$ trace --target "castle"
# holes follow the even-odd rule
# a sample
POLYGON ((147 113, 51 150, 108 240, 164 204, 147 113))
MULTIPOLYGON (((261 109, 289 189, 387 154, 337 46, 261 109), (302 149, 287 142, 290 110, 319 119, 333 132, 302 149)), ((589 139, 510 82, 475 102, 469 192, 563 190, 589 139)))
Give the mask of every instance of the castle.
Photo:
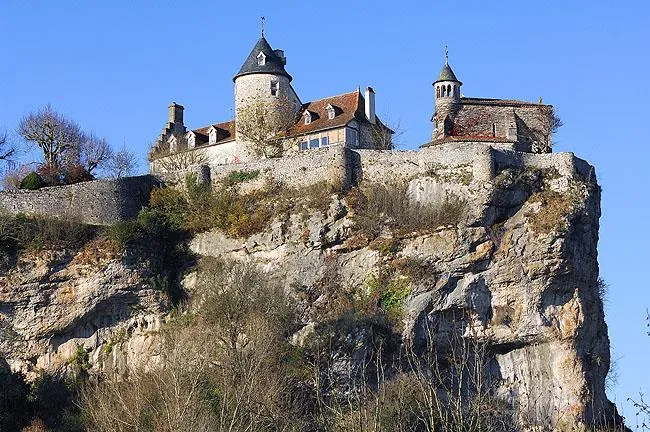
POLYGON ((552 132, 559 123, 551 105, 503 99, 468 98, 461 94, 462 83, 455 75, 446 56, 443 68, 434 83, 435 105, 432 139, 417 150, 392 151, 392 130, 381 122, 375 111, 375 93, 369 86, 362 95, 361 89, 311 102, 301 102, 291 84, 292 78, 286 71, 286 58, 283 51, 272 49, 263 34, 234 78, 236 117, 228 121, 188 130, 184 123, 182 106, 173 102, 169 108, 169 120, 150 153, 150 175, 112 180, 102 180, 67 186, 50 187, 35 191, 0 191, 0 211, 9 214, 44 214, 66 218, 74 217, 91 224, 110 225, 118 221, 133 218, 148 201, 149 191, 161 183, 171 185, 183 183, 189 171, 197 175, 197 180, 218 185, 234 172, 257 172, 259 177, 245 186, 249 188, 261 187, 269 181, 306 187, 326 183, 347 188, 365 182, 408 182, 411 197, 419 201, 444 200, 448 193, 462 196, 479 189, 505 169, 554 169, 563 177, 593 178, 594 168, 571 153, 552 153, 552 132), (247 137, 239 133, 247 108, 261 103, 271 109, 264 113, 270 117, 287 113, 289 122, 281 135, 284 157, 264 157, 251 151, 247 137), (426 188, 419 179, 436 180, 426 188), (462 179, 460 187, 454 180, 462 179))
MULTIPOLYGON (((163 170, 165 160, 178 153, 200 151, 201 157, 197 163, 212 165, 236 164, 256 159, 244 130, 252 126, 246 111, 253 104, 263 104, 268 110, 254 114, 269 117, 287 117, 281 155, 288 155, 311 150, 339 146, 351 149, 389 150, 393 148, 391 137, 393 131, 381 122, 376 113, 374 89, 368 86, 363 95, 360 88, 354 91, 309 102, 302 102, 291 84, 293 78, 286 70, 286 57, 283 50, 273 49, 262 34, 234 78, 235 119, 188 130, 184 123, 184 107, 176 102, 169 105, 169 118, 150 154, 152 172, 163 170)), ((536 153, 550 153, 552 146, 551 137, 555 118, 552 106, 538 103, 502 99, 470 98, 461 95, 462 82, 458 80, 445 54, 445 64, 433 85, 435 92, 435 112, 432 118, 433 126, 432 140, 420 147, 426 148, 449 142, 481 142, 493 146, 511 148, 518 151, 536 153)))
MULTIPOLYGON (((234 78, 235 119, 217 123, 190 130, 184 124, 184 106, 174 103, 169 106, 169 118, 150 155, 153 161, 179 152, 200 150, 211 166, 243 162, 254 158, 244 132, 250 117, 246 110, 253 105, 262 103, 266 110, 263 115, 280 117, 277 122, 282 123, 281 117, 287 117, 286 132, 283 136, 286 146, 282 154, 289 154, 333 146, 343 146, 354 149, 387 149, 392 147, 390 140, 391 130, 384 125, 376 115, 374 90, 368 86, 363 95, 360 88, 351 92, 303 103, 291 84, 293 78, 285 69, 287 61, 284 51, 272 48, 262 34, 234 78)), ((153 163, 152 170, 159 166, 153 163)))

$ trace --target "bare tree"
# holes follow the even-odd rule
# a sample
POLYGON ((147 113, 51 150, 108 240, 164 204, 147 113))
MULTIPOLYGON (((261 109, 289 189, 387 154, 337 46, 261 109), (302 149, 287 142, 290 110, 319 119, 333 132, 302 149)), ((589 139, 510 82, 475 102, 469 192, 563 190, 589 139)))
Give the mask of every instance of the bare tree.
POLYGON ((542 142, 537 145, 541 148, 535 150, 544 153, 551 151, 551 147, 552 137, 564 124, 554 107, 551 105, 543 105, 540 98, 540 103, 537 108, 537 113, 536 118, 539 123, 538 127, 531 128, 540 138, 542 142))
POLYGON ((115 178, 119 178, 133 175, 137 166, 136 155, 124 147, 121 150, 114 154, 108 165, 108 170, 111 176, 115 178))
POLYGON ((43 153, 44 159, 44 164, 49 168, 58 168, 64 163, 67 156, 66 153, 79 149, 81 143, 83 139, 83 134, 79 126, 73 121, 67 119, 63 116, 55 111, 50 105, 48 105, 36 112, 31 112, 21 119, 18 128, 18 134, 28 142, 40 148, 43 153))
POLYGON ((287 149, 298 141, 289 136, 289 132, 296 120, 295 104, 285 98, 279 98, 273 102, 269 102, 257 100, 251 101, 237 110, 237 120, 236 125, 237 133, 241 135, 250 151, 257 156, 269 158, 281 157, 287 149))
POLYGON ((371 134, 374 147, 378 150, 392 150, 399 144, 398 139, 403 135, 404 131, 401 127, 399 119, 396 123, 392 123, 388 122, 385 124, 379 121, 371 127, 371 134))
POLYGON ((160 152, 158 157, 152 161, 154 167, 154 171, 159 171, 170 172, 181 171, 194 166, 198 166, 207 164, 210 161, 204 151, 197 149, 192 150, 181 150, 176 152, 168 151, 160 152))
POLYGON ((0 161, 7 163, 11 163, 11 159, 15 154, 15 149, 10 143, 6 132, 0 132, 0 161))
POLYGON ((92 175, 96 169, 108 164, 113 158, 113 151, 106 139, 98 137, 91 133, 83 136, 80 142, 78 151, 79 159, 79 164, 84 167, 87 172, 92 175))

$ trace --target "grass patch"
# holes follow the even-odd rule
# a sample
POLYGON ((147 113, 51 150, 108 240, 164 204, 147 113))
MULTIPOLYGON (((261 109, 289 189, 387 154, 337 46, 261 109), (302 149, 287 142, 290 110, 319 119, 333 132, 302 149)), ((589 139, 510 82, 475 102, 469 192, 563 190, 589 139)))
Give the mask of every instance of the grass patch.
POLYGON ((14 217, 0 214, 0 249, 7 251, 34 250, 40 250, 48 248, 78 250, 98 235, 99 228, 84 224, 73 218, 61 219, 38 216, 28 216, 20 214, 14 217))
POLYGON ((575 200, 571 192, 561 193, 550 190, 544 190, 534 193, 529 199, 529 203, 540 203, 538 212, 530 212, 528 215, 530 226, 533 232, 537 234, 546 234, 552 232, 564 233, 568 231, 568 226, 567 216, 571 214, 575 206, 575 200))
POLYGON ((227 186, 233 186, 245 182, 257 179, 260 173, 260 170, 253 170, 249 171, 243 170, 237 170, 239 171, 234 171, 230 173, 224 180, 224 184, 227 186))
MULTIPOLYGON (((164 216, 174 228, 194 234, 217 228, 233 238, 243 238, 265 231, 276 218, 313 209, 326 213, 337 187, 324 182, 298 189, 286 187, 283 183, 269 181, 259 189, 246 193, 240 193, 235 187, 213 188, 208 184, 197 184, 195 176, 187 176, 185 190, 167 187, 155 189, 152 193, 150 201, 150 208, 164 216)), ((115 227, 116 240, 123 238, 129 239, 133 231, 127 226, 115 227)))

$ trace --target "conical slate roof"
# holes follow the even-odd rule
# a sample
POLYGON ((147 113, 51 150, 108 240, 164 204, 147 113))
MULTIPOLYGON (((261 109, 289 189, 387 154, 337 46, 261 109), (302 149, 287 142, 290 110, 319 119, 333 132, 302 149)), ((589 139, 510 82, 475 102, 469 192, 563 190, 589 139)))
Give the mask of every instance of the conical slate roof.
POLYGON ((445 65, 441 71, 437 80, 438 81, 455 81, 459 82, 453 71, 449 65, 445 63, 445 65))
POLYGON ((234 76, 233 81, 240 76, 251 74, 266 74, 285 75, 291 82, 292 78, 285 70, 283 60, 276 55, 266 39, 262 36, 258 41, 250 53, 237 74, 234 76), (258 65, 258 56, 261 51, 266 57, 264 65, 258 65))

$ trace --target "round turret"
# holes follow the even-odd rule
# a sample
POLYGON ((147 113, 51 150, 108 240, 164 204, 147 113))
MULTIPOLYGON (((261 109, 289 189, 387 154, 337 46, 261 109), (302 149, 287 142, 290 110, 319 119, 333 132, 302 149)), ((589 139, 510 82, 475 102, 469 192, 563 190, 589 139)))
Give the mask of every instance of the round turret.
POLYGON ((286 59, 282 50, 273 50, 263 35, 257 42, 239 71, 233 78, 235 85, 235 104, 236 116, 247 105, 253 102, 262 102, 270 107, 278 106, 278 110, 286 110, 285 104, 294 105, 296 114, 300 107, 300 103, 291 85, 292 78, 285 69, 286 59))
POLYGON ((434 127, 432 138, 434 140, 442 138, 451 134, 453 127, 453 119, 456 109, 454 108, 459 107, 462 82, 458 80, 448 62, 448 55, 446 52, 445 59, 445 63, 437 79, 433 84, 435 95, 435 112, 433 117, 434 127))

